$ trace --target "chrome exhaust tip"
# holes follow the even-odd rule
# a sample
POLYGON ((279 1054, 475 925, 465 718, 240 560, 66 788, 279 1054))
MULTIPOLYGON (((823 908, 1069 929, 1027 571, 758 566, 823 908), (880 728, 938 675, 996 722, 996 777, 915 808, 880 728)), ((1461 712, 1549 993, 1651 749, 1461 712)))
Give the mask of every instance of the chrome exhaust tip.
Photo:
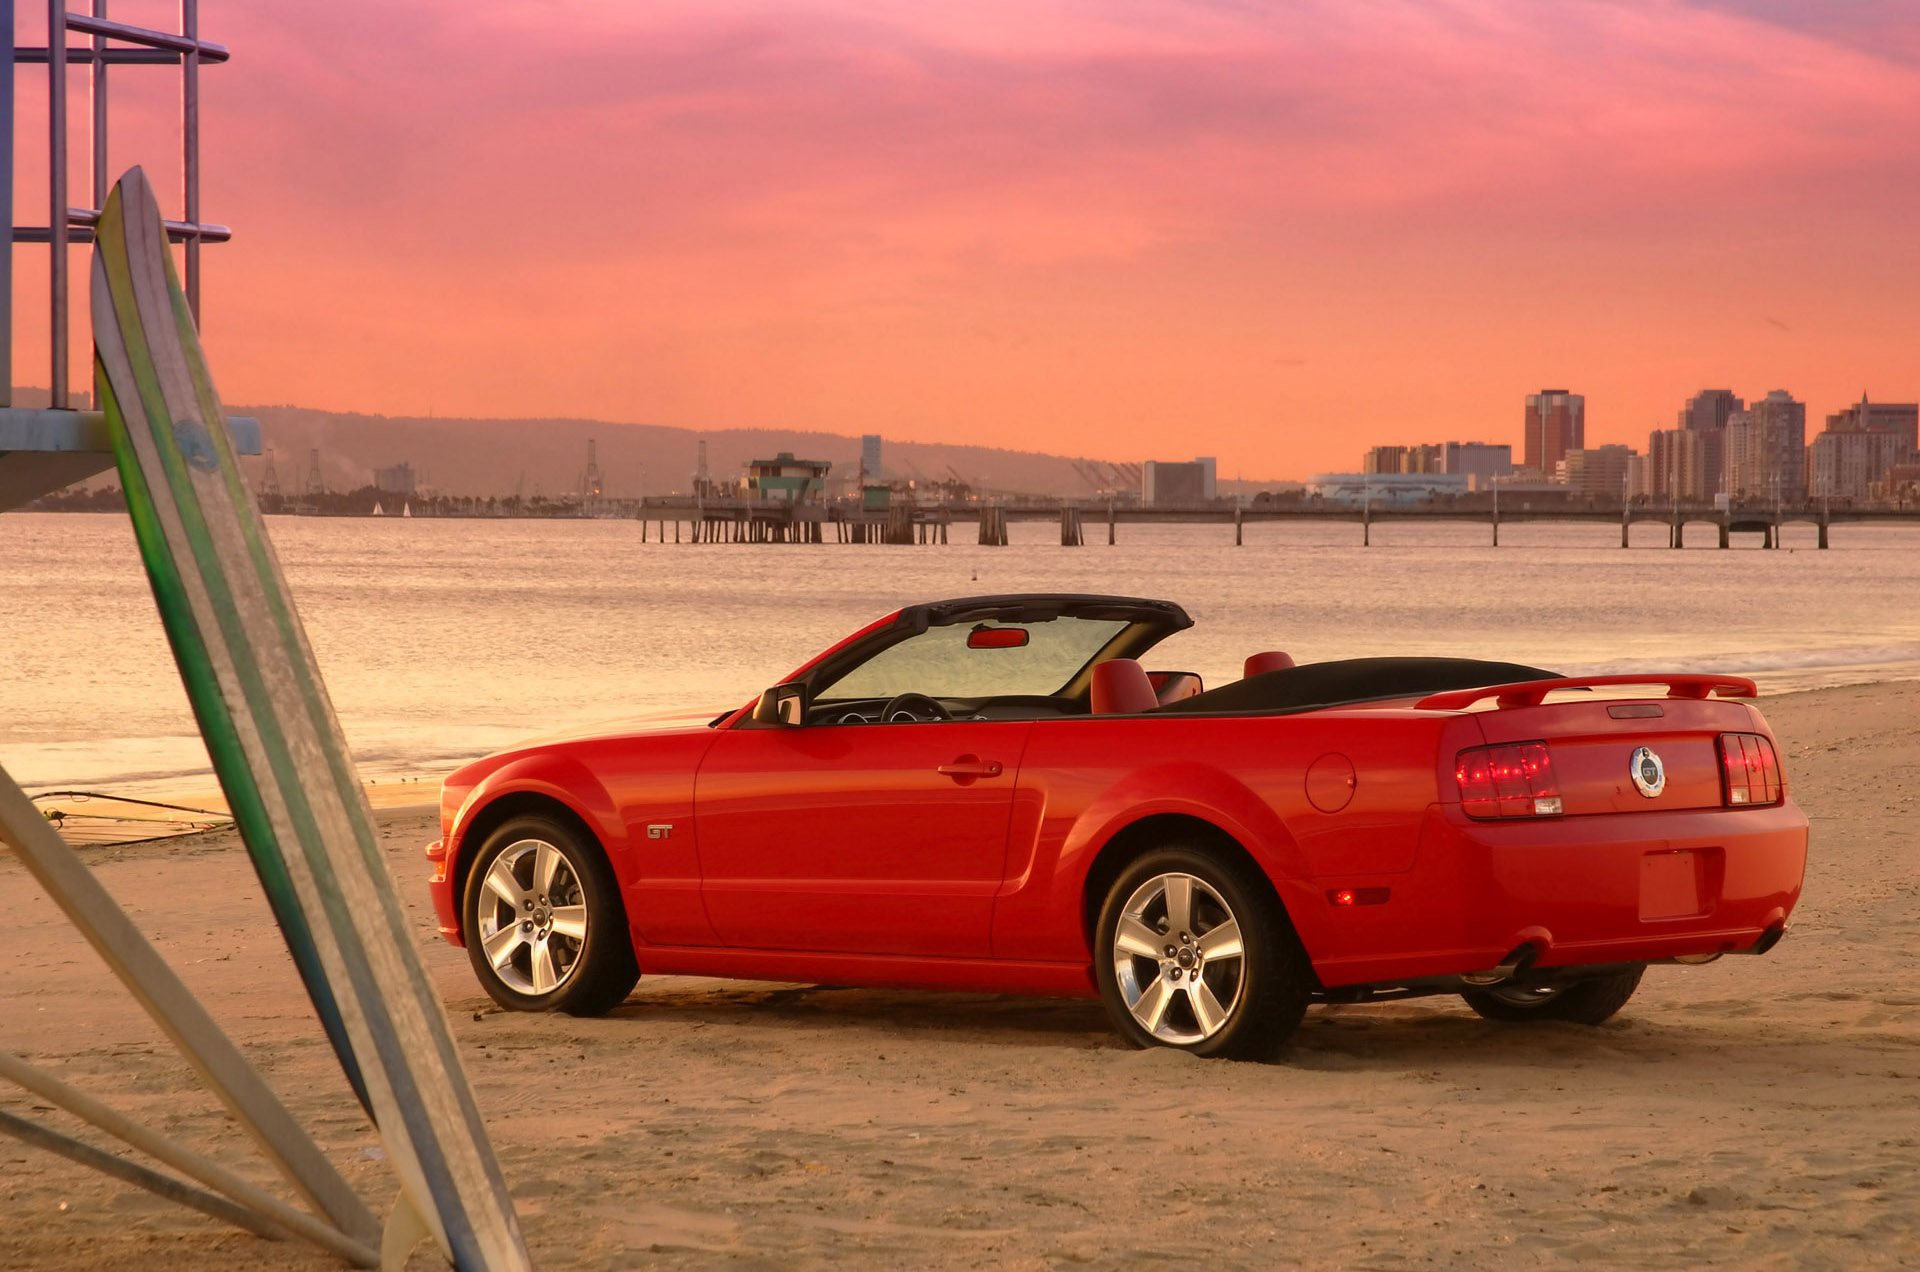
POLYGON ((1462 974, 1459 979, 1464 984, 1476 987, 1486 987, 1500 984, 1511 980, 1528 966, 1538 954, 1530 943, 1523 943, 1514 950, 1496 967, 1486 971, 1462 974))

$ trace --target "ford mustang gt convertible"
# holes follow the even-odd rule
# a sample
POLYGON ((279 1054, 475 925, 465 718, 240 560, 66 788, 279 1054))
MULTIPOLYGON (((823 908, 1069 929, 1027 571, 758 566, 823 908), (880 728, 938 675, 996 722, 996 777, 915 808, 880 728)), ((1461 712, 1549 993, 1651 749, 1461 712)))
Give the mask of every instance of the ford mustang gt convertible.
POLYGON ((1808 836, 1748 679, 1691 674, 1563 678, 1537 668, 1464 659, 1366 658, 1297 665, 1281 651, 1249 651, 1243 678, 1207 690, 1191 672, 1148 669, 1149 650, 1192 621, 1171 602, 1105 596, 1009 594, 909 606, 851 635, 748 703, 711 721, 538 740, 465 766, 442 789, 442 838, 427 849, 441 933, 466 947, 482 987, 507 1009, 605 1013, 647 973, 1099 997, 1126 1040, 1230 1057, 1269 1054, 1315 1002, 1352 1004, 1451 992, 1492 1020, 1600 1022, 1620 1010, 1652 963, 1706 963, 1728 953, 1766 953, 1781 939, 1801 888, 1808 836))

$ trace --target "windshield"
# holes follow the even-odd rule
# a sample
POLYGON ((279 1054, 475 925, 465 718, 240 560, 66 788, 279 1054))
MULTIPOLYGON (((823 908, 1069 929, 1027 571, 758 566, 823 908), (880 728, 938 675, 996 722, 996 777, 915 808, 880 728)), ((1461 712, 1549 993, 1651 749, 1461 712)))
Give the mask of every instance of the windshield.
POLYGON ((816 696, 839 700, 892 697, 911 692, 938 698, 977 698, 1010 695, 1052 695, 1060 690, 1117 635, 1129 625, 1126 620, 1061 618, 1046 622, 938 625, 885 649, 837 680, 821 685, 816 696), (1022 629, 1028 634, 1024 644, 979 648, 969 646, 969 635, 976 630, 1022 629))

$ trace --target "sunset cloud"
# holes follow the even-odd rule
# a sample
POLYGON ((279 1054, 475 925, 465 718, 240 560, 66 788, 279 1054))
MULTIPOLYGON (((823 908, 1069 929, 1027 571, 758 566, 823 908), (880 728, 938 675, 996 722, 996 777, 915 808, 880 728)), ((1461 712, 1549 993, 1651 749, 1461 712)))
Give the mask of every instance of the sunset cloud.
POLYGON ((882 3, 209 3, 202 26, 235 48, 233 65, 207 70, 207 207, 239 235, 209 254, 209 338, 226 397, 374 410, 589 415, 711 427, 760 424, 974 440, 1140 459, 1167 447, 1222 454, 1224 471, 1285 475, 1351 463, 1365 441, 1511 434, 1522 394, 1549 379, 1587 390, 1595 433, 1638 441, 1708 380, 1753 393, 1784 385, 1828 410, 1821 393, 1916 395, 1906 305, 1920 267, 1903 243, 1920 199, 1920 23, 1906 6, 1745 3, 1314 0, 1280 4, 993 0, 954 7, 882 3), (1421 392, 1418 410, 1365 399, 1382 391, 1421 392))

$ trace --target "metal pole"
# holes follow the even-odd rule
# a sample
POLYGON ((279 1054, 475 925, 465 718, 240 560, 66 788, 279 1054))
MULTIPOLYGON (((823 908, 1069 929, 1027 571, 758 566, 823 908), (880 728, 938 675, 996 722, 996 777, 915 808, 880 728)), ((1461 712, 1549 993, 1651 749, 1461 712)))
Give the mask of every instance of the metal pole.
POLYGON ((281 1240, 285 1236, 278 1227, 231 1201, 174 1179, 158 1171, 120 1157, 7 1112, 0 1112, 0 1132, 151 1192, 272 1240, 281 1240))
MULTIPOLYGON (((97 33, 93 35, 89 82, 92 113, 92 169, 91 208, 102 209, 109 189, 107 143, 107 64, 104 59, 107 44, 105 35, 97 33)), ((104 19, 108 16, 108 0, 92 0, 93 17, 104 19)))
POLYGON ((251 1230, 276 1239, 282 1235, 281 1229, 342 1255, 357 1266, 374 1267, 379 1258, 369 1247, 273 1196, 222 1166, 153 1131, 107 1105, 83 1093, 8 1052, 0 1051, 0 1076, 224 1195, 270 1223, 266 1231, 255 1225, 251 1230))
MULTIPOLYGON (((0 407, 11 406, 12 363, 11 358, 12 336, 12 271, 14 99, 14 60, 9 56, 0 72, 0 107, 4 107, 4 121, 0 125, 0 204, 8 208, 9 228, 4 249, 0 252, 0 310, 0 407)), ((14 0, 0 0, 0 24, 11 33, 14 29, 14 0)))
POLYGON ((301 1195, 343 1232, 367 1245, 378 1239, 378 1221, 243 1055, 90 871, 6 773, 0 767, 0 840, 6 843, 180 1051, 183 1056, 301 1195))
POLYGON ((65 0, 48 0, 49 95, 49 237, 51 254, 50 269, 50 406, 55 409, 68 409, 68 246, 66 124, 66 51, 65 0))
MULTIPOLYGON (((183 220, 197 227, 201 220, 199 189, 198 83, 199 53, 195 50, 182 55, 183 220)), ((200 327, 200 240, 196 229, 184 241, 184 291, 196 329, 200 327)), ((198 42, 197 0, 180 0, 181 34, 189 40, 198 42)))

